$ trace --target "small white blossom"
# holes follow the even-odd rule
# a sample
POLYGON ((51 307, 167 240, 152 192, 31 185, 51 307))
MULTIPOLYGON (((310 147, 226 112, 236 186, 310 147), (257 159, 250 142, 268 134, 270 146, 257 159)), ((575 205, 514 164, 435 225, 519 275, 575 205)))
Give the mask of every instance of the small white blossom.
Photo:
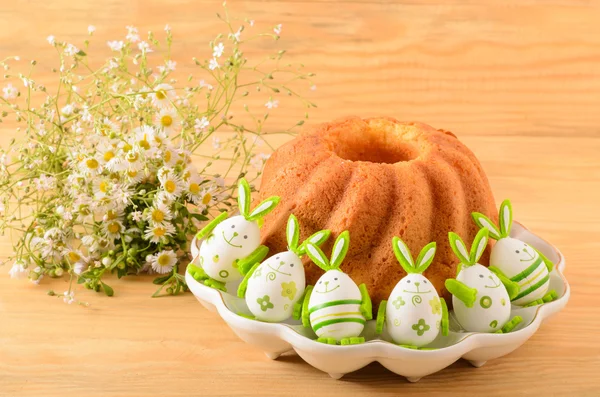
POLYGON ((275 26, 274 30, 275 34, 279 36, 281 33, 282 28, 282 24, 277 24, 279 25, 275 26))
POLYGON ((49 35, 46 39, 50 45, 54 45, 55 43, 55 37, 53 35, 49 35))
POLYGON ((16 98, 18 94, 18 89, 11 84, 9 83, 8 85, 3 88, 3 97, 8 100, 16 98))
POLYGON ((9 272, 10 277, 14 279, 21 279, 26 277, 27 275, 27 271, 22 261, 16 261, 11 268, 9 272))
POLYGON ((96 27, 93 25, 89 25, 87 29, 88 33, 89 34, 91 35, 92 34, 96 31, 96 27))
POLYGON ((64 51, 66 55, 70 56, 74 56, 75 55, 80 51, 77 47, 72 44, 67 44, 64 51))
POLYGON ((209 63, 209 69, 212 70, 219 68, 219 64, 217 60, 214 58, 212 58, 209 63))
POLYGON ((195 122, 194 127, 197 133, 198 132, 199 133, 205 131, 206 129, 210 124, 207 118, 205 116, 201 118, 203 119, 196 119, 195 122))
POLYGON ((68 292, 69 291, 65 291, 63 295, 63 301, 68 304, 72 304, 75 301, 74 296, 74 291, 68 292))
POLYGON ((224 51, 224 45, 223 43, 219 43, 213 47, 213 57, 218 58, 219 58, 223 55, 224 51))
POLYGON ((127 26, 126 29, 128 30, 128 34, 126 35, 126 39, 131 42, 134 43, 135 43, 141 40, 140 39, 137 28, 132 26, 127 26))
POLYGON ((143 213, 140 211, 135 211, 131 213, 131 214, 133 221, 138 222, 140 222, 142 219, 143 213))
POLYGON ((212 144, 213 149, 217 150, 221 148, 221 142, 219 138, 217 137, 213 137, 212 144))
POLYGON ((273 99, 269 99, 265 105, 268 109, 270 109, 277 108, 279 104, 279 100, 273 99))
POLYGON ((120 51, 122 50, 124 46, 124 42, 122 41, 108 41, 107 44, 112 51, 120 51))
POLYGON ((148 43, 144 41, 140 41, 142 42, 138 43, 138 49, 143 53, 148 53, 153 52, 153 51, 148 43))
POLYGON ((171 28, 169 24, 166 24, 164 28, 164 31, 168 33, 171 32, 171 28))
POLYGON ((212 90, 213 88, 213 86, 212 85, 205 82, 205 80, 200 80, 199 82, 199 86, 202 88, 207 88, 208 90, 212 90))

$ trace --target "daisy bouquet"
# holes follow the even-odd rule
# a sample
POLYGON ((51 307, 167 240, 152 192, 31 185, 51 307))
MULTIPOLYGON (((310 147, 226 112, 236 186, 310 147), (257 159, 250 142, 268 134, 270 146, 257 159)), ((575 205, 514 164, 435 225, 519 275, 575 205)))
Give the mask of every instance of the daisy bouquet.
MULTIPOLYGON (((38 285, 44 277, 70 277, 69 289, 62 295, 67 302, 72 302, 75 282, 110 296, 114 293, 106 276, 112 273, 119 277, 147 272, 158 274, 154 281, 159 287, 155 295, 179 293, 188 289, 178 267, 187 262, 188 242, 202 224, 219 211, 231 209, 235 204, 231 194, 241 176, 251 180, 260 175, 260 169, 268 156, 257 151, 258 144, 268 145, 265 126, 270 110, 278 106, 280 95, 297 99, 308 108, 315 106, 295 92, 294 84, 304 81, 311 87, 311 75, 298 66, 283 63, 284 50, 253 63, 244 56, 243 47, 249 41, 280 38, 281 24, 264 33, 250 33, 255 22, 232 19, 225 8, 224 16, 217 14, 227 29, 210 42, 208 59, 190 61, 204 76, 201 80, 191 75, 181 85, 176 77, 177 63, 169 57, 174 35, 168 25, 160 35, 150 32, 143 37, 135 27, 128 27, 124 40, 107 41, 107 48, 112 54, 95 69, 88 53, 95 27, 88 27, 89 38, 80 46, 60 41, 52 36, 47 39, 57 52, 59 66, 53 70, 59 82, 51 89, 33 79, 37 64, 32 60, 28 73, 13 73, 11 67, 19 57, 9 57, 0 63, 5 70, 5 83, 0 100, 1 122, 14 124, 20 138, 0 151, 0 231, 13 230, 14 251, 10 273, 14 278, 25 277, 38 285), (261 110, 252 111, 245 101, 262 94, 261 110), (214 164, 224 163, 225 172, 217 175, 213 170, 214 164)), ((291 133, 295 125, 301 125, 305 115, 282 133, 291 133)))

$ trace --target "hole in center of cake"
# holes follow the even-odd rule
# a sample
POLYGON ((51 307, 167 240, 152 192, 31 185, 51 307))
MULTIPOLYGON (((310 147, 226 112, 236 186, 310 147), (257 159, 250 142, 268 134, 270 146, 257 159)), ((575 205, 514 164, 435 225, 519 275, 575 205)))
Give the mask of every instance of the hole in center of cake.
POLYGON ((339 141, 335 142, 331 145, 333 151, 341 158, 352 161, 358 161, 376 163, 393 164, 401 162, 407 162, 416 159, 419 155, 419 149, 413 144, 405 141, 398 135, 384 129, 370 129, 366 131, 352 131, 341 135, 339 141))

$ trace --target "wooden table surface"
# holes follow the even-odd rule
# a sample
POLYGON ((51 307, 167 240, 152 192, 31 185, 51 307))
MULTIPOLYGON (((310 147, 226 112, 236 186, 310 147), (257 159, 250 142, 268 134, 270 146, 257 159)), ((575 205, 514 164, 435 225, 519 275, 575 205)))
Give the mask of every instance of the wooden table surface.
MULTIPOLYGON (((131 278, 113 282, 117 294, 111 299, 85 290, 76 292, 92 305, 88 308, 70 306, 44 294, 49 289, 64 290, 66 281, 43 282, 40 286, 7 278, 8 265, 0 269, 0 396, 48 396, 333 395, 411 394, 420 395, 527 395, 600 396, 600 264, 600 63, 600 4, 589 1, 441 1, 406 2, 299 0, 290 2, 268 1, 231 1, 230 8, 236 15, 252 17, 263 27, 283 23, 282 44, 294 61, 302 61, 317 74, 317 89, 310 97, 320 107, 311 113, 313 123, 349 114, 365 116, 388 115, 405 120, 419 120, 454 132, 477 154, 487 172, 498 201, 511 197, 517 219, 561 249, 567 259, 566 275, 572 286, 572 297, 565 310, 548 321, 522 348, 477 370, 462 360, 414 385, 375 363, 336 382, 291 354, 273 362, 238 339, 217 316, 204 310, 190 294, 170 298, 150 299, 154 286, 146 278, 131 278)), ((221 2, 182 0, 79 0, 17 0, 4 2, 0 8, 0 57, 19 54, 24 64, 32 58, 45 65, 55 65, 55 51, 44 41, 47 35, 80 42, 85 38, 87 24, 95 24, 100 42, 124 35, 126 24, 159 31, 169 22, 177 40, 173 53, 183 74, 191 68, 190 53, 203 55, 218 23, 213 16, 221 2)), ((289 125, 302 110, 284 101, 272 116, 272 130, 289 125)), ((0 141, 4 146, 16 132, 8 127, 1 127, 0 141)), ((1 240, 2 256, 10 254, 10 240, 1 240)), ((260 54, 266 47, 254 47, 249 53, 260 54)))

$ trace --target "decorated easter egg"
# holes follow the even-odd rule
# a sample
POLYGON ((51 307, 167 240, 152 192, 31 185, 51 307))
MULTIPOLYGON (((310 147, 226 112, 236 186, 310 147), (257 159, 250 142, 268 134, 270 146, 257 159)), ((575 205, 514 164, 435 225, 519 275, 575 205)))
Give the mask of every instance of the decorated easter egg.
POLYGON ((494 332, 501 328, 509 320, 511 307, 509 296, 504 286, 498 277, 488 269, 477 263, 476 264, 462 267, 456 279, 471 288, 476 289, 476 298, 472 307, 468 307, 459 299, 453 295, 453 305, 456 318, 464 329, 471 332, 494 332))
POLYGON ((258 225, 253 221, 248 221, 242 216, 234 216, 219 223, 205 239, 200 248, 197 262, 211 278, 223 282, 229 282, 241 279, 242 275, 237 267, 238 261, 246 257, 259 247, 260 243, 260 233, 258 225))
POLYGON ((548 269, 542 258, 535 249, 522 241, 509 237, 505 237, 498 240, 493 248, 490 259, 490 264, 501 270, 505 276, 519 285, 519 292, 512 300, 515 305, 523 306, 544 296, 548 290, 549 286, 549 274, 548 269))
POLYGON ((361 300, 362 299, 360 289, 348 275, 336 269, 328 271, 322 275, 316 283, 310 297, 308 306, 310 322, 312 328, 318 337, 323 337, 339 339, 359 336, 364 328, 366 321, 360 310, 361 300))
POLYGON ((405 276, 393 289, 386 306, 386 323, 387 329, 394 342, 401 344, 411 345, 419 347, 424 346, 432 342, 438 335, 442 318, 442 308, 439 296, 431 283, 421 274, 412 273, 405 276))
POLYGON ((257 319, 268 322, 280 322, 289 318, 292 314, 294 306, 303 294, 305 287, 305 274, 303 265, 298 255, 291 251, 286 251, 272 256, 256 268, 248 280, 245 296, 247 306, 257 319))

